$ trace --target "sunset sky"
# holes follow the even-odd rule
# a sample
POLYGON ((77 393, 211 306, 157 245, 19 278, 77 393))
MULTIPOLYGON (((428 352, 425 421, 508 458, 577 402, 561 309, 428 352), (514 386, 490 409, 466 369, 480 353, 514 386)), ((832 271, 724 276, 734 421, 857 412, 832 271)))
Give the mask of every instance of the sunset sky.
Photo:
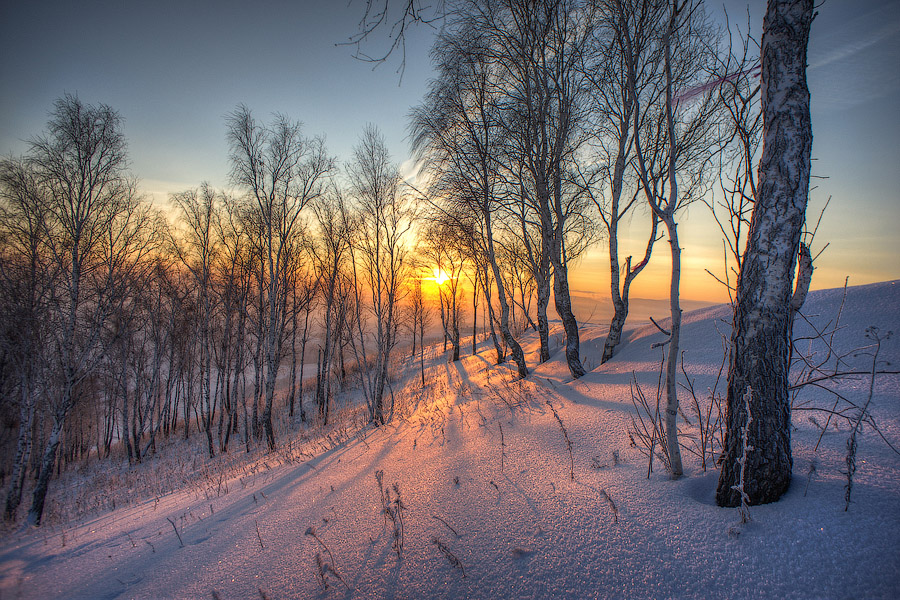
MULTIPOLYGON (((5 2, 0 10, 0 153, 22 154, 27 139, 42 132, 55 99, 76 92, 83 102, 109 104, 124 117, 132 170, 141 180, 141 188, 162 204, 169 194, 208 182, 217 187, 228 187, 224 115, 243 102, 262 120, 279 111, 305 123, 305 134, 325 134, 329 152, 346 161, 366 122, 379 126, 398 164, 408 159, 407 114, 422 99, 431 72, 428 54, 434 31, 423 25, 413 30, 407 42, 406 67, 401 80, 398 74, 399 54, 377 68, 354 59, 351 46, 335 46, 355 33, 366 2, 243 1, 189 2, 120 0, 100 2, 5 2)), ((809 216, 816 217, 828 196, 833 197, 817 237, 814 252, 826 242, 831 244, 818 261, 813 288, 839 286, 849 274, 851 285, 900 278, 900 192, 895 179, 900 166, 900 114, 900 2, 826 0, 813 24, 808 73, 812 99, 814 177, 809 216)), ((721 239, 703 204, 696 204, 683 213, 680 226, 685 265, 683 297, 717 302, 726 298, 724 291, 703 269, 722 270, 721 239)), ((608 262, 601 244, 572 271, 571 282, 575 292, 608 296, 608 262)), ((668 246, 659 244, 653 264, 634 287, 634 297, 663 297, 667 292, 668 246)), ((730 0, 724 3, 733 21, 746 22, 746 3, 730 0)), ((764 2, 756 0, 750 8, 754 36, 760 36, 764 2)), ((721 2, 708 2, 706 11, 717 20, 724 13, 721 2)), ((375 39, 367 48, 377 54, 383 40, 375 39)))

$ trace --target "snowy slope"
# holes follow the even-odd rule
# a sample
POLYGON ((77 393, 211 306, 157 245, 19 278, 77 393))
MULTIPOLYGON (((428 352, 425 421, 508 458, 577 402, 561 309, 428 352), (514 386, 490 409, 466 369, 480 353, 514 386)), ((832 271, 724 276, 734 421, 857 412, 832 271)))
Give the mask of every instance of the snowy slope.
MULTIPOLYGON (((738 511, 714 506, 715 472, 703 473, 697 458, 685 452, 686 478, 671 482, 658 467, 647 479, 647 458, 630 444, 632 372, 647 393, 655 393, 662 335, 654 326, 634 328, 614 360, 597 368, 605 330, 586 328, 582 345, 591 373, 572 383, 559 349, 524 382, 511 382, 508 365, 494 366, 487 349, 456 364, 432 363, 424 387, 413 376, 397 397, 410 411, 383 429, 337 432, 323 444, 300 444, 232 471, 233 479, 205 489, 186 489, 67 526, 12 534, 0 546, 0 597, 51 598, 332 598, 761 598, 897 598, 900 580, 900 459, 870 427, 861 435, 851 508, 844 512, 845 424, 830 428, 814 456, 819 430, 804 411, 794 412, 794 483, 782 502, 751 508, 752 522, 738 526, 738 511), (402 522, 402 547, 384 510, 376 473, 380 471, 393 503, 389 505, 402 522), (817 470, 807 477, 813 459, 817 470)), ((848 349, 863 345, 866 326, 897 330, 900 323, 900 281, 849 289, 833 345, 848 349)), ((727 307, 710 307, 684 315, 685 368, 700 395, 715 383, 731 313, 727 307)), ((897 447, 900 438, 900 377, 882 374, 877 380, 871 407, 882 434, 897 447)), ((843 295, 840 289, 810 294, 804 312, 817 327, 834 320, 843 295)), ((842 393, 863 402, 868 391, 867 377, 842 383, 842 393)), ((883 346, 881 359, 900 363, 900 343, 894 337, 883 346)), ((829 402, 805 390, 796 402, 829 402)), ((533 367, 537 339, 525 339, 533 367)), ((863 356, 846 359, 867 369, 863 356)))

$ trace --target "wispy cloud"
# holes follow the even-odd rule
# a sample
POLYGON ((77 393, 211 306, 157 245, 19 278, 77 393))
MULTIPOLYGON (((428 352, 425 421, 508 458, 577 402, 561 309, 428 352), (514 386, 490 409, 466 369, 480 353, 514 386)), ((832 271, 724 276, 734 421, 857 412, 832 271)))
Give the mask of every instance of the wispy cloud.
POLYGON ((897 2, 853 17, 852 12, 855 7, 849 3, 841 4, 819 31, 814 22, 809 55, 809 75, 815 103, 820 110, 846 110, 876 99, 895 94, 900 88, 900 70, 896 69, 900 61, 900 13, 897 9, 897 2))
POLYGON ((832 47, 812 63, 808 68, 817 69, 853 57, 859 53, 880 43, 900 33, 900 13, 895 5, 868 12, 849 21, 841 30, 834 32, 838 45, 832 47))

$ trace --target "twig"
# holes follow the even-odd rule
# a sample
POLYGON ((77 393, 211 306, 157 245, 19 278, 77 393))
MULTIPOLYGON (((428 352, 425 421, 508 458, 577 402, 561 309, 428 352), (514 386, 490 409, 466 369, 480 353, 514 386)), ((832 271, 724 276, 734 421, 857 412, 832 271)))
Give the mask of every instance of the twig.
POLYGON ((184 548, 184 544, 179 532, 178 531, 175 523, 171 518, 167 517, 167 519, 170 523, 172 525, 177 537, 178 537, 180 543, 180 547, 184 548))
POLYGON ((432 543, 436 545, 441 552, 447 559, 449 563, 461 571, 463 578, 467 577, 464 567, 459 559, 452 552, 449 548, 445 545, 436 537, 431 538, 432 543))
POLYGON ((667 336, 671 336, 671 332, 665 329, 651 317, 649 317, 650 321, 655 325, 660 332, 667 336))
POLYGON ((877 370, 877 361, 880 350, 881 342, 891 337, 893 331, 889 331, 882 337, 877 327, 868 327, 865 336, 875 342, 872 354, 872 364, 868 397, 858 415, 847 442, 848 451, 846 456, 847 470, 847 483, 845 487, 845 512, 849 510, 853 480, 856 469, 856 454, 857 446, 856 437, 860 427, 865 418, 874 393, 874 387, 877 370))
POLYGON ((260 530, 259 527, 258 522, 259 521, 255 520, 257 535, 258 535, 258 539, 261 549, 265 549, 265 547, 261 538, 260 530))
POLYGON ((752 391, 749 385, 743 397, 745 410, 747 419, 742 429, 742 447, 741 458, 737 460, 740 465, 739 483, 731 487, 739 493, 741 499, 740 512, 742 524, 750 521, 749 506, 750 499, 744 488, 746 468, 749 452, 755 449, 749 443, 749 439, 750 425, 752 421, 751 406, 752 391))
POLYGON ((442 518, 436 515, 432 515, 432 518, 439 521, 443 524, 458 538, 460 537, 458 533, 453 527, 449 525, 449 523, 442 518))
POLYGON ((574 461, 572 443, 569 437, 566 429, 558 413, 549 400, 546 400, 546 403, 550 408, 560 427, 565 439, 570 460, 570 480, 574 481, 574 461))
POLYGON ((330 570, 349 590, 351 588, 336 570, 334 558, 330 550, 327 546, 316 533, 313 527, 310 526, 306 531, 305 534, 314 538, 322 547, 328 555, 331 562, 329 565, 322 565, 321 560, 321 555, 317 553, 317 561, 322 578, 324 587, 327 589, 327 580, 325 580, 325 571, 330 570))
POLYGON ((500 470, 502 474, 504 471, 505 447, 506 447, 502 424, 498 422, 499 432, 500 430, 501 444, 501 453, 500 470))
POLYGON ((609 494, 606 490, 601 490, 601 494, 607 502, 613 514, 614 518, 614 523, 618 523, 618 512, 617 507, 609 494))

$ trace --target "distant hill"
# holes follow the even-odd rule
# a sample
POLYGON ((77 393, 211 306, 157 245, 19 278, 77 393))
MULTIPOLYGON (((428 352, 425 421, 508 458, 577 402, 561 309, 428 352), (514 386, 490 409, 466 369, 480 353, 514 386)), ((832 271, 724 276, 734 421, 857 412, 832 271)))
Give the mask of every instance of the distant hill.
MULTIPOLYGON (((599 298, 597 294, 584 294, 574 293, 571 295, 574 312, 579 321, 597 324, 609 322, 614 314, 613 307, 610 297, 599 298)), ((628 321, 629 325, 641 324, 648 321, 651 316, 657 321, 670 315, 669 299, 631 298, 629 302, 629 312, 628 321)), ((680 304, 683 311, 687 312, 714 305, 719 303, 703 301, 681 299, 680 304)), ((551 312, 555 315, 555 311, 551 307, 551 312)))

